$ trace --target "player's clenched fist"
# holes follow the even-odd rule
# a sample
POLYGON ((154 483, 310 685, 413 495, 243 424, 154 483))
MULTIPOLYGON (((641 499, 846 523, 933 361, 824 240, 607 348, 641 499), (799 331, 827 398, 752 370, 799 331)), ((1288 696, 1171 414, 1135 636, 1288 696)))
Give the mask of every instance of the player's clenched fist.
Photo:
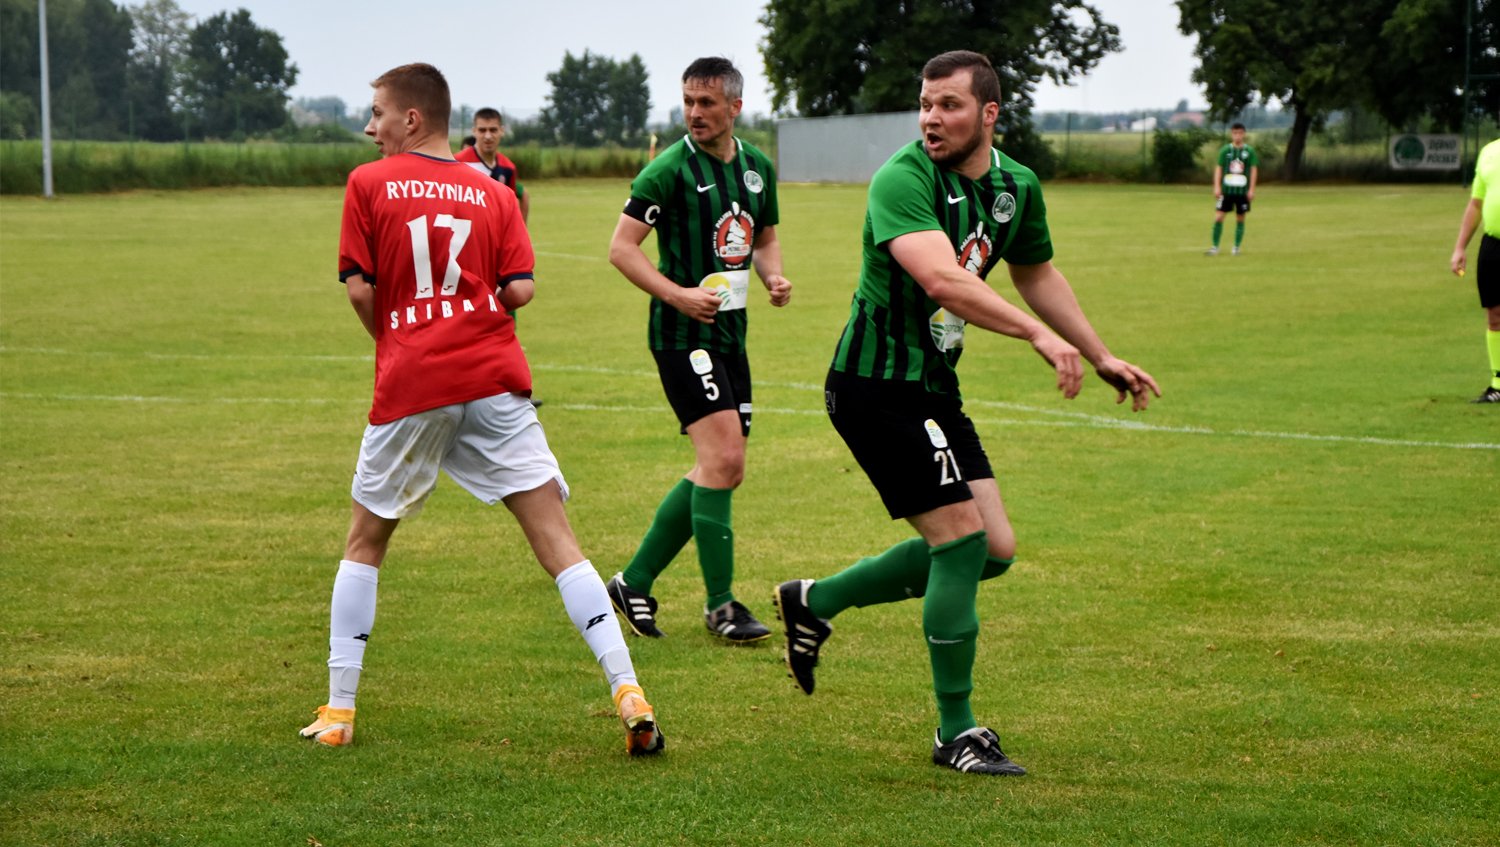
POLYGON ((773 306, 780 307, 787 305, 790 299, 792 283, 784 277, 779 275, 771 275, 763 281, 770 294, 770 301, 773 306))
POLYGON ((723 300, 710 290, 702 288, 679 288, 675 293, 670 304, 681 313, 695 320, 708 324, 713 324, 715 315, 723 304, 723 300))

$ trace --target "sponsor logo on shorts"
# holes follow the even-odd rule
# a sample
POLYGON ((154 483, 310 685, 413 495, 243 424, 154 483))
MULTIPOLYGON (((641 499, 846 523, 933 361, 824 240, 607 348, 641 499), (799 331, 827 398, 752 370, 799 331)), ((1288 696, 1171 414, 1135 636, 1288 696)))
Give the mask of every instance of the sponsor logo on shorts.
POLYGON ((752 404, 747 402, 739 404, 739 413, 748 415, 752 413, 752 404))
POLYGON ((691 366, 695 374, 702 375, 711 373, 713 369, 713 363, 709 354, 704 349, 699 349, 691 352, 689 358, 691 366))
POLYGON ((927 419, 924 423, 924 427, 933 446, 938 449, 945 449, 949 446, 945 435, 937 423, 931 419, 927 419))

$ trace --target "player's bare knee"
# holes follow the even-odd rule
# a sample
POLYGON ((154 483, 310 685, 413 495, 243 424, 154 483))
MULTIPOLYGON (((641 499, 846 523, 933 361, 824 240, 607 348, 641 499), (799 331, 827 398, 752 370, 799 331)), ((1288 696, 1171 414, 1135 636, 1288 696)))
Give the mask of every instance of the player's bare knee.
POLYGON ((1013 535, 1005 536, 990 532, 988 536, 988 554, 990 558, 1006 560, 1014 559, 1016 552, 1016 543, 1013 535))
POLYGON ((704 470, 704 479, 713 483, 704 487, 716 488, 736 488, 743 482, 745 467, 745 458, 743 450, 730 449, 711 457, 704 457, 708 460, 699 463, 704 470))

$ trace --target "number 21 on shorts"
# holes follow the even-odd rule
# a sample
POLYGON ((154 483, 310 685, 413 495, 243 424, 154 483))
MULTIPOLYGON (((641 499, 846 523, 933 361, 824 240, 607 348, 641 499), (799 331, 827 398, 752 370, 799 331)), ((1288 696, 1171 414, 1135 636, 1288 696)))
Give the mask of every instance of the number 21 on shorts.
POLYGON ((962 481, 962 476, 956 458, 949 447, 944 433, 934 420, 929 419, 924 422, 924 427, 935 450, 933 457, 934 462, 939 465, 940 485, 947 485, 957 481, 962 481))
POLYGON ((689 358, 692 369, 701 378, 706 398, 710 401, 718 400, 720 394, 720 389, 713 380, 713 364, 710 356, 705 350, 699 349, 691 352, 689 358))

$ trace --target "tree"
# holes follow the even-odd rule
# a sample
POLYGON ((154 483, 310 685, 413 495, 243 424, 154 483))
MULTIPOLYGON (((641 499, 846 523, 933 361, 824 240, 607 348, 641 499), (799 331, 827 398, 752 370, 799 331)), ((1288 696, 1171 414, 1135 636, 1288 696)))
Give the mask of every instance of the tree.
POLYGON ((222 12, 200 22, 189 34, 184 90, 185 98, 206 136, 228 137, 241 133, 258 133, 281 127, 288 119, 288 88, 295 83, 299 68, 289 61, 279 33, 255 25, 248 10, 242 8, 231 14, 222 12))
POLYGON ((768 30, 761 48, 773 93, 773 107, 780 111, 795 103, 796 111, 808 116, 911 110, 918 104, 921 68, 928 58, 952 49, 967 49, 987 55, 999 75, 1003 97, 997 128, 1003 133, 1002 149, 1019 160, 1046 171, 1052 160, 1050 148, 1037 136, 1030 122, 1034 88, 1044 77, 1063 85, 1094 68, 1105 55, 1122 49, 1117 27, 1104 21, 1100 12, 1082 0, 969 0, 965 3, 925 0, 770 0, 761 21, 768 30))
POLYGON ((180 108, 191 17, 172 0, 148 0, 132 8, 134 46, 131 52, 128 78, 129 96, 134 112, 134 130, 137 135, 151 140, 164 141, 180 138, 182 123, 176 109, 180 108))
MULTIPOLYGON (((1461 126, 1464 77, 1464 3, 1473 3, 1472 61, 1474 74, 1500 74, 1500 4, 1492 0, 1464 0, 1460 3, 1436 0, 1405 0, 1395 3, 1379 28, 1381 51, 1369 67, 1367 104, 1377 110, 1386 121, 1395 126, 1408 126, 1424 116, 1430 116, 1438 126, 1456 131, 1461 126)), ((1470 90, 1472 116, 1487 115, 1493 119, 1500 107, 1500 80, 1475 81, 1470 90)))
MULTIPOLYGON (((52 0, 48 10, 48 36, 54 124, 64 137, 112 138, 120 134, 126 119, 125 78, 130 45, 131 19, 129 13, 108 0, 52 0)), ((34 0, 0 0, 0 90, 6 94, 1 120, 7 137, 36 134, 39 117, 40 79, 37 7, 34 0)))
POLYGON ((616 64, 611 72, 607 90, 608 106, 608 119, 606 129, 606 138, 621 143, 640 137, 644 134, 651 107, 648 82, 649 75, 639 54, 632 54, 628 60, 616 64))
POLYGON ((637 53, 622 63, 586 50, 579 58, 566 51, 561 68, 546 75, 553 89, 549 97, 550 105, 542 110, 540 124, 558 142, 580 146, 595 146, 601 143, 627 143, 642 138, 650 106, 647 69, 637 53))
POLYGON ((1205 85, 1212 115, 1224 120, 1253 103, 1278 99, 1295 114, 1285 156, 1284 177, 1296 179, 1309 130, 1330 111, 1357 101, 1366 93, 1367 74, 1385 8, 1400 0, 1303 0, 1299 2, 1268 2, 1264 0, 1176 0, 1180 15, 1179 30, 1199 39, 1194 51, 1199 61, 1192 79, 1205 85))

